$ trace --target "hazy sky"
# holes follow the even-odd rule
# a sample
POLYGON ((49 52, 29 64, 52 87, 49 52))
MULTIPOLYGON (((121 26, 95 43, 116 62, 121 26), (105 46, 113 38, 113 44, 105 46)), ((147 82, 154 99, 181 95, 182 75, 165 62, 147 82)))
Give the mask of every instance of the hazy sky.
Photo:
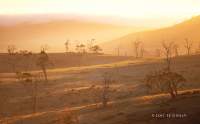
POLYGON ((0 23, 12 21, 16 21, 19 18, 23 18, 28 15, 28 19, 32 21, 45 17, 46 18, 43 14, 47 15, 50 14, 57 18, 56 14, 64 18, 64 16, 71 17, 76 16, 80 19, 79 17, 85 17, 88 19, 100 20, 104 21, 117 22, 124 24, 130 23, 134 26, 149 28, 154 27, 152 28, 172 25, 181 21, 188 19, 192 16, 200 15, 200 0, 0 0, 0 16, 1 18, 0 23), (9 15, 8 19, 4 18, 9 15), (42 14, 39 17, 37 14, 42 14), (35 14, 38 16, 33 16, 35 14))
POLYGON ((183 18, 191 16, 200 14, 200 0, 0 0, 0 14, 12 15, 21 14, 49 14, 54 13, 54 14, 58 13, 71 14, 85 15, 94 16, 104 16, 121 17, 129 19, 133 19, 137 18, 137 19, 160 18, 164 17, 173 18, 183 18))

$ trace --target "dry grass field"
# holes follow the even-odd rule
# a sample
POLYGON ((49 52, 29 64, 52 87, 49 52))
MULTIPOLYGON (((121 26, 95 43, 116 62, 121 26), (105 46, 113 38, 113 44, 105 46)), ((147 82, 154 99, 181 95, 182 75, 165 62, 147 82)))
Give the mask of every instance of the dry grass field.
MULTIPOLYGON (((195 124, 199 124, 200 106, 199 107, 200 99, 200 76, 200 55, 189 56, 181 56, 172 59, 172 70, 181 74, 187 79, 183 87, 179 89, 179 95, 176 99, 172 100, 168 94, 148 94, 144 81, 145 75, 152 71, 158 70, 166 66, 162 58, 141 58, 137 59, 129 58, 120 58, 110 57, 110 61, 106 63, 107 58, 100 56, 99 61, 92 63, 92 59, 86 59, 91 62, 91 64, 78 66, 60 66, 48 69, 48 82, 41 81, 37 81, 37 93, 35 96, 35 85, 31 82, 19 82, 16 78, 15 74, 8 71, 7 73, 0 73, 0 124, 71 124, 122 124, 174 124, 186 124, 190 123, 195 124), (108 107, 102 108, 101 99, 103 83, 102 76, 106 72, 111 73, 114 81, 110 84, 109 99, 108 107), (170 118, 164 117, 155 114, 162 114, 165 113, 178 114, 182 117, 170 118), (152 117, 152 114, 153 114, 160 117, 152 117)), ((35 69, 31 73, 35 74, 40 73, 40 71, 35 69)))

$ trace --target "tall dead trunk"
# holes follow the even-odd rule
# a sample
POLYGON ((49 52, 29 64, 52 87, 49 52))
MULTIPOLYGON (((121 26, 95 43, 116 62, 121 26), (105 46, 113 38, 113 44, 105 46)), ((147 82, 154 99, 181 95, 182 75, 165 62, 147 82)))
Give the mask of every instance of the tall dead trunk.
POLYGON ((46 69, 44 65, 42 68, 45 79, 46 82, 48 82, 48 79, 46 69))
POLYGON ((176 94, 175 93, 172 85, 170 81, 169 85, 170 95, 173 100, 176 96, 176 94))
POLYGON ((34 84, 33 89, 33 112, 36 113, 37 111, 37 82, 35 82, 37 81, 33 82, 33 86, 34 84))

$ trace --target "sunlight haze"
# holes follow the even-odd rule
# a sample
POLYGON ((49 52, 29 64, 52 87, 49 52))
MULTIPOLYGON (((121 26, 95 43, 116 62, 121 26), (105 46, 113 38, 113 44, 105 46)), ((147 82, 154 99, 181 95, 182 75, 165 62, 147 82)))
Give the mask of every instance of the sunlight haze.
MULTIPOLYGON (((6 51, 7 46, 10 44, 16 45, 19 49, 30 49, 33 51, 39 51, 41 44, 48 44, 53 47, 50 52, 58 52, 66 50, 63 46, 64 42, 69 38, 74 47, 77 45, 76 41, 87 43, 89 39, 95 38, 97 43, 102 43, 115 40, 130 34, 141 32, 138 36, 142 37, 143 31, 159 29, 176 25, 192 18, 200 14, 200 0, 0 0, 0 45, 1 51, 6 51)), ((197 23, 190 22, 191 25, 186 28, 176 28, 178 30, 183 30, 188 31, 188 29, 193 27, 195 28, 197 23)), ((157 39, 158 35, 156 38, 146 38, 147 41, 151 41, 151 44, 160 40, 160 38, 157 39)), ((175 37, 173 32, 175 30, 171 30, 164 33, 160 33, 160 37, 163 35, 167 35, 173 33, 171 36, 175 37)), ((128 41, 132 41, 135 37, 133 36, 123 39, 123 42, 128 41)), ((118 42, 114 42, 115 45, 112 45, 107 49, 113 51, 110 47, 116 46, 118 42)), ((198 40, 195 34, 194 40, 198 40)), ((179 35, 176 39, 181 38, 179 35)), ((121 38, 119 41, 122 42, 121 38)), ((185 33, 189 35, 190 33, 185 33)))
POLYGON ((127 20, 136 19, 146 19, 159 18, 160 20, 167 21, 166 19, 174 19, 178 21, 194 15, 198 15, 200 12, 200 0, 55 0, 42 0, 38 1, 32 0, 0 0, 0 14, 5 15, 9 15, 32 14, 69 14, 73 14, 87 16, 104 16, 117 17, 126 18, 127 20))

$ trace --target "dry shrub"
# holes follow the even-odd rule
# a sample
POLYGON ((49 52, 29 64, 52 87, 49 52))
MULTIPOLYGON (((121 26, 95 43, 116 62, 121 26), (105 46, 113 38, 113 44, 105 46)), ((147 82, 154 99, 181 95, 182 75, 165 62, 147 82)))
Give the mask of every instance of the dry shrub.
POLYGON ((103 74, 102 77, 102 83, 103 81, 102 88, 102 94, 101 99, 103 107, 107 107, 107 105, 110 99, 110 91, 111 93, 110 86, 111 84, 116 82, 113 77, 113 73, 109 73, 107 72, 103 74))
POLYGON ((183 82, 187 81, 186 80, 183 76, 175 72, 168 71, 162 70, 164 71, 157 71, 159 72, 152 73, 146 76, 145 80, 146 84, 146 88, 147 87, 149 92, 160 93, 169 93, 172 98, 175 98, 178 94, 178 88, 182 86, 183 82))
POLYGON ((73 111, 64 111, 60 113, 59 116, 58 120, 58 124, 79 124, 79 120, 77 112, 73 111))
POLYGON ((192 92, 194 93, 192 94, 200 94, 200 90, 196 90, 192 92))

